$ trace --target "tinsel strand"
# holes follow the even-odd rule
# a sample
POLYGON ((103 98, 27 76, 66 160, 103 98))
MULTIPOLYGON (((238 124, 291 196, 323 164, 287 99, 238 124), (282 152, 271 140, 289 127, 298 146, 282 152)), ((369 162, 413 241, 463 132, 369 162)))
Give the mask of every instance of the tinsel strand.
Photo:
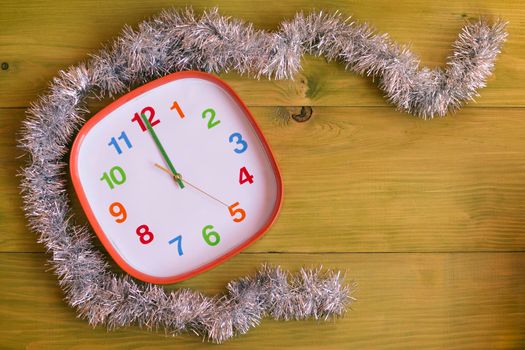
POLYGON ((50 261, 65 293, 68 303, 93 325, 106 324, 111 329, 135 324, 155 330, 163 329, 170 334, 189 332, 204 336, 215 342, 222 342, 255 326, 266 316, 284 320, 311 318, 322 319, 342 315, 353 299, 350 288, 342 283, 341 273, 331 271, 303 269, 296 274, 290 274, 277 267, 263 266, 255 275, 230 282, 225 295, 213 297, 188 289, 181 289, 168 293, 158 286, 139 283, 127 276, 118 276, 111 272, 103 256, 93 245, 89 227, 75 225, 70 209, 65 177, 67 167, 63 160, 73 136, 84 122, 88 111, 85 102, 88 96, 104 97, 118 95, 135 86, 171 72, 192 69, 218 73, 231 70, 256 77, 283 79, 290 78, 300 69, 302 56, 306 53, 341 62, 351 71, 376 78, 387 99, 399 109, 426 118, 444 115, 474 97, 492 71, 495 59, 506 37, 505 23, 497 21, 493 25, 483 20, 466 24, 453 46, 453 52, 445 68, 420 68, 417 58, 406 48, 395 44, 385 35, 377 35, 368 25, 356 23, 337 14, 313 13, 309 15, 299 14, 292 20, 282 24, 278 32, 260 31, 241 21, 221 16, 215 8, 196 17, 191 9, 165 11, 156 17, 141 23, 136 30, 126 27, 120 37, 86 62, 61 72, 53 81, 48 92, 31 105, 23 125, 20 145, 30 156, 30 164, 21 171, 21 187, 25 212, 32 230, 39 234, 39 240, 52 256, 50 261))

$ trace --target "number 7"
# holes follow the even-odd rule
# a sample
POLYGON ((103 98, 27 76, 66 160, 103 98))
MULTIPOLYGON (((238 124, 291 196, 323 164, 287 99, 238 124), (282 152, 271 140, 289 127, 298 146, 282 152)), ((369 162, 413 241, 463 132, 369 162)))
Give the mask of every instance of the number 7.
POLYGON ((177 249, 178 247, 178 255, 181 256, 183 255, 182 244, 182 236, 180 235, 172 239, 168 242, 170 245, 176 242, 178 242, 177 249))

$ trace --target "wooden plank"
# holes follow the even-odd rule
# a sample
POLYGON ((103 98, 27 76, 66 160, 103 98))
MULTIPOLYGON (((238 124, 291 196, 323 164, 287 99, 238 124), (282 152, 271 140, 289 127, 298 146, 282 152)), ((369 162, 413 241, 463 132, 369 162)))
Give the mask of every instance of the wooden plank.
MULTIPOLYGON (((358 282, 359 286, 355 294, 358 300, 344 318, 329 322, 297 321, 284 322, 264 320, 261 326, 221 346, 225 349, 261 349, 276 348, 299 349, 427 349, 517 349, 525 346, 525 298, 521 292, 525 287, 525 253, 496 253, 438 254, 243 254, 213 270, 179 285, 213 294, 223 292, 225 284, 231 279, 253 273, 259 264, 266 261, 292 269, 305 265, 324 265, 329 267, 348 270, 348 276, 358 282)), ((99 349, 177 348, 192 349, 214 346, 192 336, 164 337, 163 332, 153 333, 133 327, 108 333, 103 327, 92 328, 83 320, 77 319, 73 310, 67 307, 54 277, 44 266, 45 254, 2 253, 0 257, 0 336, 3 348, 60 349, 99 349)))
MULTIPOLYGON (((409 117, 386 108, 314 107, 312 119, 300 124, 289 118, 290 110, 280 107, 253 107, 252 111, 271 145, 283 176, 285 193, 283 209, 275 225, 262 239, 248 249, 252 252, 349 252, 458 251, 515 251, 525 249, 525 187, 525 148, 523 108, 464 109, 453 117, 425 121, 409 117)), ((23 163, 12 136, 18 131, 23 110, 0 110, 0 160, 6 170, 0 174, 0 191, 5 199, 0 204, 1 251, 42 251, 32 234, 25 229, 15 172, 23 163)))
MULTIPOLYGON (((400 2, 394 4, 389 0, 359 1, 335 0, 321 5, 317 2, 308 0, 292 0, 268 6, 265 0, 250 1, 235 0, 220 4, 221 13, 254 23, 257 28, 275 30, 281 21, 292 18, 296 12, 317 9, 340 12, 371 24, 381 32, 388 32, 395 41, 408 44, 421 58, 422 66, 442 66, 460 29, 466 20, 482 16, 492 18, 501 17, 509 22, 509 39, 497 64, 495 75, 489 79, 488 86, 472 106, 525 106, 525 46, 521 45, 525 38, 525 30, 521 24, 525 19, 525 7, 519 2, 486 1, 482 3, 469 1, 400 2)), ((124 24, 136 25, 140 21, 159 12, 163 8, 185 6, 185 2, 160 0, 146 2, 138 0, 121 0, 94 4, 88 0, 42 2, 37 0, 25 1, 22 8, 18 0, 3 1, 0 17, 2 28, 0 35, 0 62, 8 62, 9 70, 0 70, 0 107, 16 107, 25 106, 45 89, 49 81, 58 71, 87 58, 88 53, 96 51, 106 42, 117 36, 124 24)), ((222 74, 249 105, 266 106, 280 105, 351 106, 387 106, 380 92, 370 80, 345 72, 341 64, 327 64, 321 59, 306 58, 303 70, 293 81, 279 81, 257 80, 232 74, 222 74)), ((193 8, 198 12, 217 3, 207 0, 192 1, 193 8)))
POLYGON ((0 109, 0 162, 2 169, 0 172, 0 191, 4 200, 0 200, 0 230, 7 233, 6 235, 0 235, 0 251, 21 250, 27 250, 30 251, 43 249, 36 244, 35 235, 29 233, 26 227, 26 221, 21 209, 22 203, 18 188, 19 184, 18 171, 24 162, 22 158, 22 153, 16 146, 16 137, 19 132, 21 122, 24 117, 24 111, 19 109, 0 109))

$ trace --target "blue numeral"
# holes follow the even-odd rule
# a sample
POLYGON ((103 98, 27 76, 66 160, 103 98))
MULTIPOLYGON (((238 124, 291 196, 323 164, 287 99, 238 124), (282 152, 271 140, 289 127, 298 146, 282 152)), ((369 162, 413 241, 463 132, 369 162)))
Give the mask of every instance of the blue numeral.
MULTIPOLYGON (((119 155, 122 153, 122 150, 118 143, 117 138, 116 140, 113 136, 108 144, 108 146, 113 146, 116 148, 115 149, 119 155)), ((132 145, 125 132, 123 130, 121 134, 118 138, 118 140, 123 140, 128 148, 129 149, 133 148, 132 147, 132 145)))
POLYGON ((170 245, 176 242, 178 242, 177 248, 178 246, 178 252, 179 256, 181 256, 183 255, 182 246, 182 236, 180 235, 172 239, 168 242, 170 245))
POLYGON ((242 147, 234 149, 234 153, 235 152, 239 154, 245 152, 248 147, 248 146, 247 142, 242 139, 242 135, 239 133, 237 132, 230 135, 229 140, 230 143, 234 142, 234 138, 238 140, 234 143, 241 146, 242 147))

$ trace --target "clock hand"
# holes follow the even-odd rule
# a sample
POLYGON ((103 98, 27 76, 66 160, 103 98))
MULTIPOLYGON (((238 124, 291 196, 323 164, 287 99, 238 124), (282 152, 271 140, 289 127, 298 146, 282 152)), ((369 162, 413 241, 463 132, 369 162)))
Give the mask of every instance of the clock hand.
POLYGON ((158 168, 162 170, 174 178, 179 181, 181 181, 192 187, 202 193, 216 201, 225 206, 229 208, 227 204, 208 193, 194 185, 189 182, 185 179, 184 179, 180 173, 175 174, 168 169, 164 167, 157 163, 153 164, 158 168))
POLYGON ((149 121, 145 114, 140 114, 146 126, 148 131, 152 137, 164 160, 170 169, 173 177, 180 187, 181 189, 185 187, 181 178, 175 175, 179 175, 174 167, 172 163, 154 130, 149 122, 149 121))

